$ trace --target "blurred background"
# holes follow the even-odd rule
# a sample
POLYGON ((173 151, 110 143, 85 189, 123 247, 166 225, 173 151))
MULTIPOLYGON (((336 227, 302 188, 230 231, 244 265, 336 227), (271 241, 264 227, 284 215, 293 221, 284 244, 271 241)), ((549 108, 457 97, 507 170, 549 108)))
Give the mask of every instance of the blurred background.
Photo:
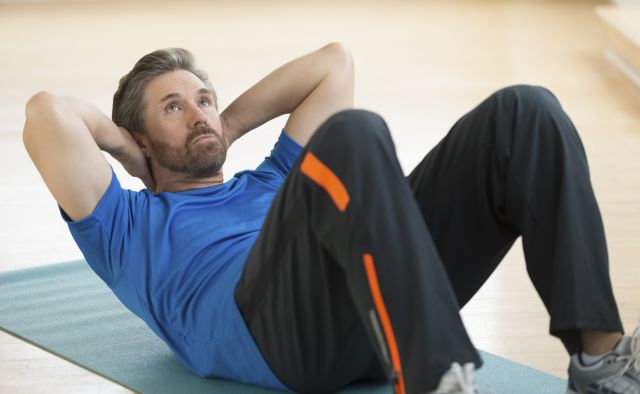
MULTIPOLYGON (((389 124, 403 169, 407 174, 462 115, 500 87, 520 83, 544 85, 556 94, 581 134, 589 160, 593 185, 603 214, 609 245, 612 279, 626 329, 633 330, 640 316, 640 29, 640 1, 522 1, 492 0, 415 1, 349 0, 307 1, 244 0, 232 1, 110 1, 0 0, 0 272, 82 258, 52 199, 23 148, 21 137, 26 100, 40 89, 85 98, 110 115, 112 96, 119 80, 142 55, 162 47, 184 47, 191 50, 216 87, 221 108, 279 65, 334 40, 349 46, 356 65, 356 106, 379 112, 389 124)), ((462 313, 477 347, 565 378, 568 358, 559 341, 548 336, 548 317, 527 278, 520 243, 516 244, 498 270, 462 313)), ((0 393, 46 392, 128 392, 123 388, 0 332, 0 393)), ((255 167, 269 152, 286 118, 277 119, 248 134, 231 148, 224 171, 227 178, 242 169, 255 167)), ((110 159, 123 185, 138 191, 143 183, 128 176, 116 161, 110 159)))

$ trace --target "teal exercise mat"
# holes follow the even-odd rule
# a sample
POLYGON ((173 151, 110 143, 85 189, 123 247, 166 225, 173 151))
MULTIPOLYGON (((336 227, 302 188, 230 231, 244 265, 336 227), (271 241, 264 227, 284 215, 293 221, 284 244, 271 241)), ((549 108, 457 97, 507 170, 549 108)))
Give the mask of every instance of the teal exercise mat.
MULTIPOLYGON (((150 331, 142 321, 127 310, 88 266, 85 261, 81 260, 4 273, 0 273, 0 329, 135 391, 146 393, 171 393, 258 394, 276 392, 258 387, 220 380, 199 378, 188 371, 173 355, 166 345, 150 331)), ((480 387, 488 388, 492 394, 550 394, 563 393, 566 385, 564 380, 482 351, 485 364, 476 376, 480 387)), ((392 388, 388 384, 351 387, 340 393, 392 394, 392 388)))

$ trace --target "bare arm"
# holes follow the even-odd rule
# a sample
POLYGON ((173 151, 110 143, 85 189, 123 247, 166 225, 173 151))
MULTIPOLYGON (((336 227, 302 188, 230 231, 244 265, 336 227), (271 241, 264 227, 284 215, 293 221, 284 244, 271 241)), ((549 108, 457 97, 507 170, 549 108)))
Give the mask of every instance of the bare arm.
POLYGON ((291 114, 284 129, 298 144, 305 145, 319 126, 335 112, 353 107, 354 85, 354 73, 351 55, 343 44, 331 43, 311 53, 294 60, 277 69, 256 84, 230 104, 221 115, 227 137, 231 143, 249 131, 278 116, 285 114, 291 114))
POLYGON ((24 145, 50 191, 63 210, 74 220, 79 220, 91 214, 102 197, 111 180, 111 170, 101 150, 108 152, 123 164, 132 175, 141 177, 147 186, 153 186, 153 181, 148 172, 144 156, 127 131, 118 127, 95 107, 84 101, 75 98, 58 96, 45 92, 41 92, 30 98, 26 108, 26 122, 23 133, 24 145))

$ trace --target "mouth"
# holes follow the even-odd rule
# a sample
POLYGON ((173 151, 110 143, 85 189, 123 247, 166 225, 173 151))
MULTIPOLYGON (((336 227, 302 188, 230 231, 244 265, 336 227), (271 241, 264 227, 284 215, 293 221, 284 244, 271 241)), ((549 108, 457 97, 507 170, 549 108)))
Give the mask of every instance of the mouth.
POLYGON ((215 135, 211 134, 202 134, 194 139, 191 144, 195 144, 208 141, 209 139, 213 139, 215 135))

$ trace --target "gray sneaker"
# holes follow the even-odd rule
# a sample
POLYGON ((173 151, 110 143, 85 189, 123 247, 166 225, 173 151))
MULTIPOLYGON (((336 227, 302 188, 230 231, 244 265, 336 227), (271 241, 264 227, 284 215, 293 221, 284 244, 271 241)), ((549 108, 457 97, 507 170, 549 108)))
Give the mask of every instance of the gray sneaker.
POLYGON ((451 364, 451 368, 443 375, 436 390, 427 394, 476 394, 477 392, 474 385, 474 372, 475 368, 473 363, 468 363, 461 366, 459 363, 455 362, 451 364))
POLYGON ((569 373, 567 394, 640 394, 640 327, 638 327, 631 336, 622 337, 611 353, 592 365, 583 366, 577 354, 572 356, 569 367, 569 373))

